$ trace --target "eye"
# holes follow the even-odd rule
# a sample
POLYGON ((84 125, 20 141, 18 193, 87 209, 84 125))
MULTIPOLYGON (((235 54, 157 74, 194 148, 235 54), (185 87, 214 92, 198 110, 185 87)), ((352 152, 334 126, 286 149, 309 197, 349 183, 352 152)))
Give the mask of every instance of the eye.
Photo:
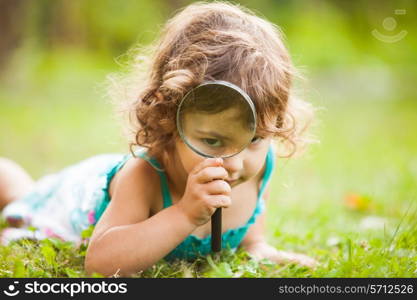
POLYGON ((201 140, 207 145, 211 147, 221 147, 222 145, 222 144, 221 140, 217 139, 209 138, 202 138, 201 140))

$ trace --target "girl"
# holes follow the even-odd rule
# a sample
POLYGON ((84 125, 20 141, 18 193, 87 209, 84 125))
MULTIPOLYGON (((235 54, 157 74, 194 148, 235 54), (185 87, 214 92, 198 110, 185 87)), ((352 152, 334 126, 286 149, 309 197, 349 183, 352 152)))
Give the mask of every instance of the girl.
MULTIPOLYGON (((187 7, 167 22, 147 66, 145 77, 137 77, 147 64, 139 55, 135 58, 131 73, 120 84, 127 95, 132 97, 127 107, 131 135, 131 155, 101 155, 88 159, 57 174, 47 176, 34 184, 24 171, 9 161, 3 161, 0 180, 8 178, 0 188, 0 198, 3 204, 13 202, 4 209, 3 214, 11 225, 20 226, 31 225, 37 228, 35 238, 54 236, 73 241, 80 241, 80 232, 92 224, 95 228, 88 247, 85 262, 86 271, 110 275, 114 274, 129 275, 149 267, 161 259, 190 259, 210 253, 210 219, 216 208, 224 207, 222 247, 234 249, 240 245, 256 258, 266 258, 278 263, 291 262, 312 267, 316 262, 307 256, 279 251, 267 243, 264 236, 264 202, 268 197, 268 185, 274 164, 273 139, 296 146, 300 143, 301 114, 309 105, 290 96, 293 68, 278 28, 240 6, 218 2, 214 3, 196 3, 187 7), (231 82, 246 91, 255 103, 258 122, 257 134, 248 147, 235 156, 223 159, 203 158, 192 151, 179 137, 175 123, 176 109, 182 98, 190 89, 208 80, 221 80, 231 82)), ((8 228, 3 233, 3 242, 28 235, 24 229, 8 228)))

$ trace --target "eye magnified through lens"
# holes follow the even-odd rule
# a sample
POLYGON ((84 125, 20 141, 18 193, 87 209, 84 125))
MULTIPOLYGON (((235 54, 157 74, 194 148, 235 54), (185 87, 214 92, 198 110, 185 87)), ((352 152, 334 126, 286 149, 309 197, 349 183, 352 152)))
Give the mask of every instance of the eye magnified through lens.
POLYGON ((213 81, 204 83, 191 90, 182 100, 178 109, 177 116, 177 125, 179 133, 183 141, 195 152, 205 157, 221 157, 225 158, 235 155, 244 149, 250 142, 255 134, 256 124, 256 118, 255 109, 251 99, 245 92, 238 87, 230 83, 222 81, 213 81))

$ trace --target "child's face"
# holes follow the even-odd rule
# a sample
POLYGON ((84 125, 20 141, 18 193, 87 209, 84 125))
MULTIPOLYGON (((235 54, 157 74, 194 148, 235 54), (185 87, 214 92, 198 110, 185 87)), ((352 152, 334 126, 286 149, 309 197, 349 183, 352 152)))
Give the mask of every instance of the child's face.
POLYGON ((181 123, 183 136, 190 145, 199 152, 211 157, 225 157, 230 156, 241 151, 248 143, 252 139, 254 122, 253 114, 244 107, 238 107, 234 106, 223 110, 217 113, 212 114, 195 111, 191 111, 183 114, 181 123))
MULTIPOLYGON (((227 180, 232 187, 242 183, 252 178, 262 170, 272 137, 270 136, 262 137, 255 135, 250 144, 242 151, 236 155, 223 159, 223 166, 229 174, 227 180)), ((195 152, 180 139, 176 140, 176 148, 179 159, 184 170, 188 174, 198 164, 204 160, 205 158, 195 152)))

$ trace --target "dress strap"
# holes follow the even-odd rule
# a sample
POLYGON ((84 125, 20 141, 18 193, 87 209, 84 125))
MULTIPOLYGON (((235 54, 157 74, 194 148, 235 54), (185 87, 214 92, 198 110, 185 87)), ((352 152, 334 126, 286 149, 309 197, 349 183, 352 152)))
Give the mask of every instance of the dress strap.
POLYGON ((263 212, 265 208, 265 204, 263 199, 262 197, 265 191, 267 185, 271 178, 272 174, 275 164, 275 156, 272 144, 268 151, 265 161, 265 168, 262 180, 261 186, 258 193, 258 197, 257 199, 256 206, 252 215, 245 226, 247 227, 252 224, 255 223, 257 216, 263 212))
POLYGON ((266 186, 270 179, 271 178, 275 163, 275 156, 272 144, 269 148, 266 158, 265 163, 265 168, 260 189, 258 193, 258 199, 262 198, 263 195, 265 191, 266 186))
POLYGON ((168 185, 168 181, 164 170, 161 166, 160 164, 155 158, 149 157, 145 151, 139 151, 134 153, 136 155, 147 161, 157 172, 160 178, 161 194, 162 192, 163 202, 163 206, 164 208, 168 207, 172 205, 172 201, 168 185))

